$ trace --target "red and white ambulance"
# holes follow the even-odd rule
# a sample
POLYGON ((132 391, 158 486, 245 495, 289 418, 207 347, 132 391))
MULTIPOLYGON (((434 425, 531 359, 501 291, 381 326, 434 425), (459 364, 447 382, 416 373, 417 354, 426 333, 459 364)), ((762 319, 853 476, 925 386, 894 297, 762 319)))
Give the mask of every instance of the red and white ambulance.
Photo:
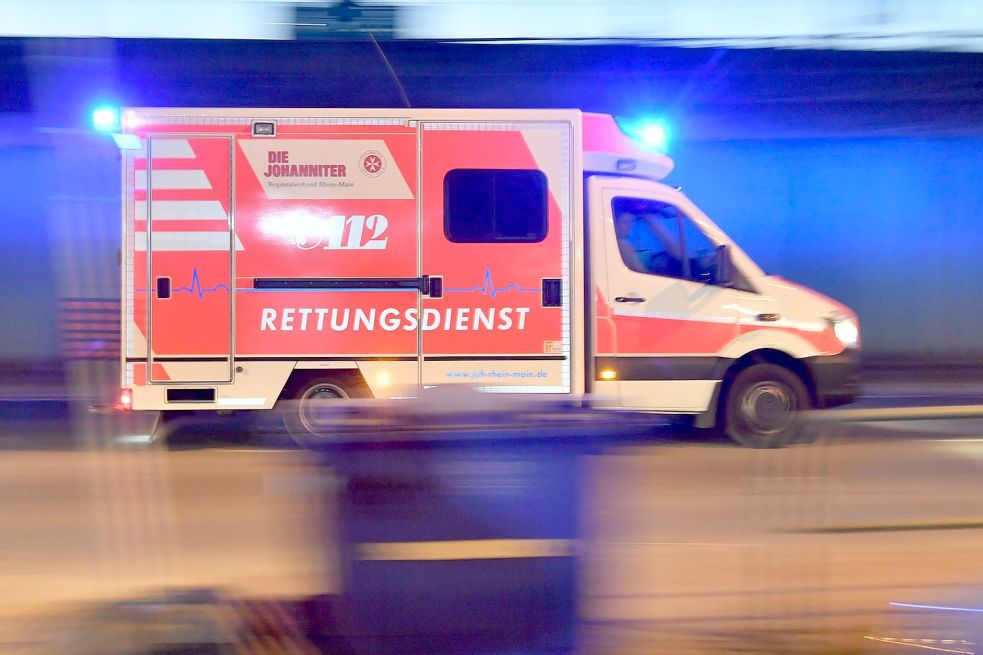
POLYGON ((123 149, 122 389, 134 410, 267 410, 289 399, 291 424, 303 430, 317 401, 328 397, 405 397, 407 389, 466 383, 488 392, 588 395, 599 406, 694 416, 697 426, 723 425, 733 440, 752 446, 779 446, 794 439, 794 410, 849 402, 856 396, 859 329, 855 313, 820 294, 763 273, 758 266, 682 193, 659 182, 673 167, 670 158, 647 150, 621 130, 613 117, 570 110, 140 109, 122 113, 123 149))

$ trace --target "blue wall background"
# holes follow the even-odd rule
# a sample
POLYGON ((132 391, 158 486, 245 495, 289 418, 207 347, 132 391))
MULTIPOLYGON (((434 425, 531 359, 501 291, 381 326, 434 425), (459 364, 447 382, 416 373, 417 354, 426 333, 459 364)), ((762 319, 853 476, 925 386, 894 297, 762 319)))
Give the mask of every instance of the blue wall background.
MULTIPOLYGON (((667 181, 679 185, 765 268, 844 301, 860 314, 867 354, 983 361, 983 182, 983 56, 957 53, 875 53, 639 47, 634 45, 500 46, 430 42, 385 42, 383 48, 414 107, 572 107, 636 117, 661 107, 678 125, 681 140, 671 148, 677 167, 667 181)), ((397 87, 373 44, 356 42, 232 42, 94 39, 0 40, 0 263, 0 360, 60 358, 57 295, 109 298, 118 294, 118 160, 111 142, 88 131, 88 115, 97 101, 113 98, 125 104, 152 106, 400 106, 397 87)))
POLYGON ((815 288, 848 304, 861 314, 865 350, 870 354, 939 356, 953 358, 983 355, 983 139, 868 138, 685 143, 673 153, 677 168, 666 181, 680 186, 766 270, 815 288))
POLYGON ((0 177, 3 202, 0 206, 0 260, 2 264, 0 282, 0 359, 18 359, 31 360, 57 357, 60 347, 57 314, 55 310, 55 287, 52 267, 47 215, 48 185, 51 180, 48 152, 41 148, 21 146, 0 148, 0 177))

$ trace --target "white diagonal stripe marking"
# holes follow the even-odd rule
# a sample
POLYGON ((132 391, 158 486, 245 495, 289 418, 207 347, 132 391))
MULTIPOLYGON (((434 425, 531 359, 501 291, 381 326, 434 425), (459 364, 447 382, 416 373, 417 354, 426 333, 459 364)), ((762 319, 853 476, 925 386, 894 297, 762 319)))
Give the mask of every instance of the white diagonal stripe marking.
MULTIPOLYGON (((163 220, 228 220, 228 216, 219 201, 170 201, 154 200, 152 208, 154 221, 163 220)), ((147 220, 147 201, 137 201, 135 205, 135 220, 147 220)))
MULTIPOLYGON (((211 189, 212 187, 204 171, 200 170, 152 170, 153 190, 176 190, 211 189)), ((140 190, 147 190, 147 170, 136 170, 135 175, 135 189, 140 190)))
POLYGON ((195 154, 188 140, 184 139, 162 138, 153 138, 151 142, 152 159, 195 159, 195 154))
MULTIPOLYGON (((227 232, 214 231, 208 232, 154 232, 153 239, 153 252, 201 251, 229 251, 229 236, 227 232)), ((140 252, 147 252, 147 232, 135 232, 135 251, 140 252)), ((245 250, 237 235, 234 236, 235 250, 241 251, 245 250)))

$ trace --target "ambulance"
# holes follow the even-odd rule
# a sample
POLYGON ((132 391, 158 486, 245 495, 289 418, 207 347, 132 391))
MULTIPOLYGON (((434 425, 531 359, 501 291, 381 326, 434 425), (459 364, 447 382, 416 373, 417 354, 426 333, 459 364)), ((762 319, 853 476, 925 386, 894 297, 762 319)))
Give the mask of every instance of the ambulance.
POLYGON ((125 407, 191 417, 190 412, 283 409, 292 432, 314 431, 317 408, 328 399, 405 397, 422 388, 462 385, 504 394, 563 394, 604 408, 689 416, 697 427, 720 427, 740 445, 775 448, 797 440, 797 411, 851 402, 858 393, 859 322, 850 308, 779 277, 768 276, 682 192, 660 182, 674 166, 669 156, 645 147, 610 116, 570 110, 286 109, 133 108, 122 111, 118 139, 122 154, 122 309, 121 398, 125 407))

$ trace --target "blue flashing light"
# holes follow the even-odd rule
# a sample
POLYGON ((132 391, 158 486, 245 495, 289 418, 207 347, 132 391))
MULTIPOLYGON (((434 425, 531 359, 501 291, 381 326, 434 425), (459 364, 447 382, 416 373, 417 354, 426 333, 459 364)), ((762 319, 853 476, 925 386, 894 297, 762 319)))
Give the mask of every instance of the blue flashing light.
POLYGON ((668 152, 670 137, 670 130, 666 122, 660 119, 643 119, 631 121, 619 121, 620 126, 624 132, 646 149, 661 153, 668 152))
POLYGON ((642 129, 639 135, 645 145, 665 151, 668 141, 668 135, 664 127, 658 124, 653 124, 647 126, 642 129))
POLYGON ((96 108, 92 114, 92 121, 94 129, 100 132, 109 133, 118 131, 120 124, 120 110, 116 107, 103 105, 96 108))

